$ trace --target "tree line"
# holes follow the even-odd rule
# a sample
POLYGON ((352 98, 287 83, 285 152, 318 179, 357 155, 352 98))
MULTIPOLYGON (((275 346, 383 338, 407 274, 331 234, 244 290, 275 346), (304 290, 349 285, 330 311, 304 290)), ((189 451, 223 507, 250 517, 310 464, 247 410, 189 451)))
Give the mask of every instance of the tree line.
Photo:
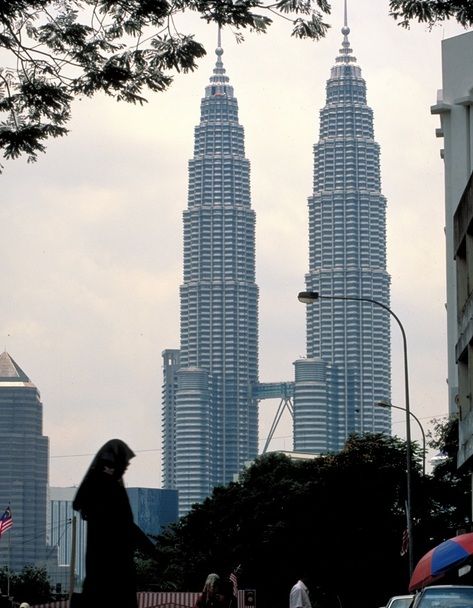
MULTIPOLYGON (((240 587, 257 590, 258 608, 287 608, 289 589, 305 572, 315 608, 356 607, 362 605, 381 606, 390 596, 406 592, 408 583, 408 560, 401 550, 403 533, 406 528, 405 504, 406 496, 406 444, 401 439, 380 434, 350 437, 341 453, 323 455, 312 460, 296 461, 277 453, 261 456, 243 473, 238 481, 215 489, 210 497, 158 537, 158 559, 156 563, 139 561, 140 584, 142 589, 179 590, 199 590, 209 572, 216 572, 225 578, 237 565, 241 565, 240 587)), ((432 547, 455 534, 458 529, 470 529, 470 474, 456 469, 457 423, 453 421, 438 425, 430 443, 444 456, 430 475, 422 476, 421 449, 415 443, 412 476, 415 561, 432 547)))

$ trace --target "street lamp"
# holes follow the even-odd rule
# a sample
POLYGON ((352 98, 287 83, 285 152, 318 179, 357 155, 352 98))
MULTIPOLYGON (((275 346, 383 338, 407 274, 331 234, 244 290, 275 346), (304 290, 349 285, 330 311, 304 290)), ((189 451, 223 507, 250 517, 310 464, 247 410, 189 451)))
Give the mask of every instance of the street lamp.
POLYGON ((411 498, 411 482, 412 456, 410 418, 411 414, 410 410, 409 389, 407 348, 407 340, 404 328, 398 316, 386 305, 377 300, 365 297, 361 297, 337 295, 322 295, 314 291, 303 291, 298 294, 298 300, 305 304, 310 304, 317 300, 323 299, 368 302, 384 309, 395 319, 401 331, 403 342, 404 364, 405 401, 406 421, 406 510, 407 528, 409 547, 408 553, 409 557, 409 575, 412 576, 413 568, 413 532, 412 527, 411 498))
MULTIPOLYGON (((423 476, 425 476, 426 452, 426 438, 423 426, 417 416, 411 411, 409 413, 412 417, 417 423, 420 429, 422 435, 423 449, 423 476)), ((406 412, 406 408, 398 406, 386 401, 381 401, 374 404, 379 407, 380 407, 397 409, 406 412)))

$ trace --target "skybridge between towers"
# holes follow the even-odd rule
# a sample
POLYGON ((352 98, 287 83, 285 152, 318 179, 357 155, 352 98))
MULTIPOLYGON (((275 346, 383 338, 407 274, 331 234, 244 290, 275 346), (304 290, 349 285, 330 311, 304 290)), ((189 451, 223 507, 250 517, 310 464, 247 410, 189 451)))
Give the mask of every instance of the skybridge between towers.
POLYGON ((265 443, 262 453, 266 453, 267 449, 280 421, 286 407, 292 418, 294 417, 293 400, 294 396, 295 382, 274 382, 272 383, 253 383, 251 386, 251 397, 259 401, 267 399, 275 399, 279 398, 280 402, 276 412, 265 443))

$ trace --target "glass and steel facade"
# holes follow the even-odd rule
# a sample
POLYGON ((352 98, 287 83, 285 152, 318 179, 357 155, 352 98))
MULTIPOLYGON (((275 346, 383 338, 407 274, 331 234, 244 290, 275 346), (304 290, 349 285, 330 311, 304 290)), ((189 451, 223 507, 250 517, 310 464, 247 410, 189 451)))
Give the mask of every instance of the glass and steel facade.
POLYGON ((6 351, 0 357, 0 515, 9 504, 11 506, 14 526, 3 534, 0 544, 0 563, 8 566, 15 571, 19 571, 27 564, 44 564, 46 557, 46 518, 48 475, 49 442, 42 430, 43 415, 39 391, 6 351))
POLYGON ((250 165, 245 157, 243 128, 238 121, 238 104, 222 63, 223 49, 216 48, 217 62, 201 103, 200 124, 195 128, 194 155, 189 164, 188 206, 184 213, 184 279, 180 291, 180 314, 181 332, 179 357, 164 350, 163 429, 171 429, 175 439, 164 438, 163 461, 164 487, 179 489, 179 514, 187 512, 193 503, 202 501, 216 485, 229 482, 245 463, 257 455, 258 433, 257 401, 251 397, 250 385, 258 379, 258 289, 255 282, 255 215, 250 203, 250 165))
MULTIPOLYGON (((306 288, 324 295, 371 298, 389 307, 390 295, 390 277, 386 270, 386 201, 381 192, 379 146, 374 140, 373 113, 366 100, 366 86, 348 40, 349 27, 342 28, 343 42, 326 87, 326 104, 320 113, 320 138, 314 149, 313 193, 309 200, 309 271, 306 276, 306 288)), ((377 432, 389 433, 391 429, 390 410, 374 406, 377 401, 390 399, 390 315, 377 305, 365 302, 325 299, 307 306, 307 361, 297 361, 294 412, 294 450, 316 452, 339 451, 350 433, 377 432), (318 380, 308 384, 305 370, 311 368, 318 380)))
MULTIPOLYGON (((67 566, 66 572, 70 575, 69 571, 73 541, 72 523, 73 517, 76 517, 75 565, 75 582, 79 586, 85 576, 86 523, 72 507, 73 500, 77 491, 77 487, 50 487, 49 492, 48 535, 48 545, 57 548, 57 560, 59 566, 67 566)), ((62 585, 62 592, 69 591, 69 580, 62 585)), ((56 582, 51 575, 52 583, 56 582)))
POLYGON ((134 487, 127 489, 135 523, 140 527, 142 531, 151 536, 156 536, 162 532, 165 527, 176 522, 178 518, 178 493, 174 490, 168 490, 157 488, 150 488, 134 487))

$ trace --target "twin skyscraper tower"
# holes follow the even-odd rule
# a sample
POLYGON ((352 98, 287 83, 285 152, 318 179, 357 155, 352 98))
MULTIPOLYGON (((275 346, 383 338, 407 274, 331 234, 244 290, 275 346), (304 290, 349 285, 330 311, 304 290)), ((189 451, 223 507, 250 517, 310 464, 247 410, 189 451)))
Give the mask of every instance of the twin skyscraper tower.
MULTIPOLYGON (((266 397, 281 397, 292 404, 295 452, 322 453, 339 451, 350 433, 391 433, 390 410, 376 407, 377 402, 390 399, 390 315, 380 307, 354 300, 322 300, 307 307, 307 358, 295 361, 295 381, 266 384, 258 382, 258 288, 255 281, 255 214, 251 207, 249 162, 245 157, 243 128, 238 121, 238 104, 222 62, 223 49, 218 45, 216 65, 201 103, 201 120, 195 131, 194 155, 189 164, 188 206, 184 213, 184 274, 180 292, 180 348, 163 351, 163 487, 179 490, 180 515, 188 512, 193 503, 200 502, 218 485, 230 482, 258 453, 258 401, 266 397)), ((306 278, 306 288, 327 295, 371 298, 389 307, 390 278, 386 270, 386 202, 380 187, 379 147, 374 140, 372 111, 366 104, 366 86, 348 40, 349 28, 344 20, 342 47, 327 82, 326 103, 320 114, 320 138, 314 149, 314 181, 309 203, 309 268, 306 278)))

